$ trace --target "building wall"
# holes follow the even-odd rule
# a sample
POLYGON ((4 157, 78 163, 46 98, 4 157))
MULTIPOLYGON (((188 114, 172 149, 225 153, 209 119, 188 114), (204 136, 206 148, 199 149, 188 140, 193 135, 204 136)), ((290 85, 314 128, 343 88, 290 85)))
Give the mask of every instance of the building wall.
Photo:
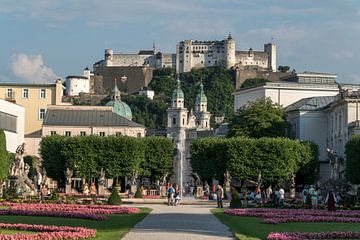
POLYGON ((24 128, 25 114, 25 110, 22 106, 15 104, 9 102, 4 100, 0 99, 0 122, 5 120, 9 114, 10 115, 14 117, 11 117, 14 122, 15 120, 15 131, 10 130, 5 130, 6 146, 7 151, 14 153, 19 145, 23 143, 24 143, 24 128))
POLYGON ((334 96, 338 94, 339 90, 337 85, 309 85, 305 84, 277 83, 268 83, 264 86, 256 87, 248 89, 238 90, 237 92, 233 93, 234 97, 234 107, 236 112, 240 107, 245 105, 249 102, 255 101, 260 98, 265 98, 269 97, 273 102, 285 107, 295 102, 304 98, 319 96, 334 96))
POLYGON ((144 128, 136 127, 116 126, 110 127, 104 127, 98 126, 94 127, 86 126, 61 126, 45 125, 43 126, 43 130, 42 132, 43 136, 50 136, 52 131, 56 132, 56 134, 61 135, 65 135, 66 130, 71 132, 71 136, 77 136, 81 135, 81 132, 85 132, 87 136, 88 135, 100 135, 100 132, 104 132, 105 136, 118 134, 119 135, 134 137, 145 137, 145 130, 144 128))
POLYGON ((24 107, 25 111, 25 135, 41 135, 42 119, 39 118, 39 113, 40 109, 46 109, 48 105, 60 105, 63 91, 61 82, 60 80, 53 84, 0 84, 0 99, 6 99, 24 107), (7 98, 7 89, 12 89, 13 95, 11 98, 7 98), (23 93, 24 89, 28 89, 28 98, 23 98, 23 93), (45 98, 40 98, 40 93, 41 89, 45 89, 45 98))
POLYGON ((85 93, 89 93, 90 91, 90 79, 86 79, 83 77, 69 77, 67 78, 66 79, 66 91, 67 95, 74 96, 80 95, 78 94, 82 92, 85 93))
POLYGON ((131 93, 138 92, 142 87, 147 86, 150 82, 153 76, 153 68, 144 66, 140 67, 115 67, 117 66, 109 67, 100 67, 94 65, 94 88, 93 90, 95 94, 104 94, 108 93, 113 89, 114 85, 114 79, 117 79, 117 85, 120 91, 131 93), (126 81, 122 82, 121 80, 124 75, 126 77, 126 81))

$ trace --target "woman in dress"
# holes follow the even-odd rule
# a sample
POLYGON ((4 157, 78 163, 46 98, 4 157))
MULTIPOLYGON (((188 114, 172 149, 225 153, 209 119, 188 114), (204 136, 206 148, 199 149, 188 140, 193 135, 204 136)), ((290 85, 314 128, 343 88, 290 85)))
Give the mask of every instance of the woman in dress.
POLYGON ((326 198, 325 202, 327 202, 328 210, 329 211, 335 211, 336 209, 335 210, 335 205, 336 201, 335 194, 330 190, 326 198))

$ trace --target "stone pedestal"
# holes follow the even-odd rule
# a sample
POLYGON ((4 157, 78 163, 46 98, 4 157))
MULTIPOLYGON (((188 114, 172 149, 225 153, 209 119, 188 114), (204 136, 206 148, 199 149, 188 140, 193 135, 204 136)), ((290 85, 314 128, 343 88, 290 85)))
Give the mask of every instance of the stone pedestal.
POLYGON ((167 195, 166 186, 161 186, 160 190, 160 194, 162 197, 166 197, 167 195))
POLYGON ((199 186, 198 188, 197 186, 196 197, 199 197, 197 198, 202 197, 204 196, 204 194, 203 187, 199 186))
POLYGON ((135 185, 131 185, 130 190, 131 193, 135 194, 137 189, 137 186, 135 185))
POLYGON ((72 191, 72 189, 71 184, 67 183, 65 187, 65 191, 66 195, 67 193, 71 193, 72 191))
POLYGON ((106 193, 106 189, 104 185, 99 185, 98 190, 98 194, 100 195, 104 195, 106 193))

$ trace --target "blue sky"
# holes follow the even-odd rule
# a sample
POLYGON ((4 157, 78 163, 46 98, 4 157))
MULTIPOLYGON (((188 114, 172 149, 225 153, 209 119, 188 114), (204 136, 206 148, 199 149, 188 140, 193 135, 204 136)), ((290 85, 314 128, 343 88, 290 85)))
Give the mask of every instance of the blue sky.
POLYGON ((84 68, 103 58, 105 47, 112 48, 116 52, 129 53, 136 52, 140 49, 150 49, 154 40, 158 51, 175 52, 175 47, 178 42, 185 39, 209 40, 222 39, 230 32, 237 42, 237 50, 246 50, 251 48, 262 51, 264 43, 270 42, 272 37, 278 48, 278 65, 288 65, 298 71, 313 71, 337 73, 339 82, 360 83, 360 0, 354 0, 245 0, 183 0, 179 1, 169 0, 134 0, 130 1, 114 0, 60 0, 0 0, 0 82, 52 82, 55 78, 75 74, 81 74, 84 68))

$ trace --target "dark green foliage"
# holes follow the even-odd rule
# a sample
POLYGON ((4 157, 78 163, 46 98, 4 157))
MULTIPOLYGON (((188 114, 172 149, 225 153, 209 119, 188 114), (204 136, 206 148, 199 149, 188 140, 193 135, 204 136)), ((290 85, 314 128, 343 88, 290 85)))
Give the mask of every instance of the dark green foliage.
POLYGON ((237 192, 235 188, 233 188, 231 194, 230 208, 240 208, 242 207, 242 203, 238 192, 237 192))
POLYGON ((122 203, 121 198, 116 187, 113 187, 111 194, 108 199, 107 203, 110 205, 121 205, 122 203))
POLYGON ((247 79, 241 84, 240 88, 247 88, 251 87, 264 85, 264 84, 269 81, 268 80, 263 78, 249 78, 251 79, 247 79))
POLYGON ((149 137, 142 139, 145 150, 145 156, 140 164, 141 176, 148 177, 153 183, 157 180, 161 180, 166 173, 171 173, 173 166, 173 151, 174 147, 170 139, 163 137, 149 137))
POLYGON ((278 71, 283 72, 287 72, 291 69, 290 68, 289 66, 279 66, 278 69, 278 71))
POLYGON ((133 95, 122 95, 122 101, 126 102, 132 110, 133 120, 134 121, 140 124, 142 124, 151 129, 162 129, 166 128, 166 112, 168 105, 165 101, 154 99, 153 101, 145 96, 133 95))
POLYGON ((51 200, 56 200, 57 202, 60 198, 60 196, 57 190, 56 189, 52 191, 51 196, 51 200))
POLYGON ((9 171, 12 160, 11 156, 6 149, 6 140, 4 131, 1 128, 0 130, 0 180, 1 182, 6 180, 9 174, 9 171))
POLYGON ((268 98, 264 99, 260 99, 242 107, 238 111, 234 117, 230 121, 230 128, 229 135, 230 137, 237 136, 246 136, 255 138, 266 137, 285 137, 287 133, 289 126, 285 119, 284 113, 283 109, 279 106, 272 103, 271 99, 268 98))
POLYGON ((140 188, 137 188, 137 189, 134 196, 136 198, 142 198, 142 193, 140 188))
POLYGON ((31 156, 29 155, 24 157, 24 163, 28 164, 30 167, 29 172, 29 176, 27 177, 32 178, 36 175, 35 169, 35 165, 36 166, 38 162, 38 158, 34 157, 36 156, 31 156))
POLYGON ((318 145, 310 141, 302 141, 302 146, 305 150, 301 151, 303 161, 299 164, 299 169, 296 173, 296 183, 299 184, 305 185, 314 183, 316 179, 316 175, 318 171, 318 167, 319 163, 318 159, 319 157, 319 152, 318 145))
POLYGON ((194 172, 198 173, 204 179, 213 178, 220 179, 226 171, 229 171, 230 175, 240 181, 247 179, 255 179, 261 172, 262 180, 266 182, 276 183, 289 179, 291 175, 297 172, 301 166, 304 166, 318 157, 310 146, 297 140, 292 140, 284 138, 262 138, 258 139, 250 138, 202 138, 194 141, 191 146, 191 164, 194 172))
POLYGON ((154 76, 149 85, 149 87, 155 91, 156 95, 162 95, 167 97, 165 102, 170 102, 171 98, 172 92, 175 88, 176 84, 175 75, 175 69, 169 68, 165 68, 154 70, 153 75, 154 76))
POLYGON ((80 175, 80 177, 89 178, 98 177, 101 168, 104 169, 108 178, 121 177, 130 177, 136 171, 145 175, 153 179, 158 179, 169 170, 172 163, 172 156, 173 148, 170 140, 158 137, 150 138, 135 138, 123 136, 112 136, 102 137, 98 135, 70 137, 54 135, 43 138, 41 145, 40 152, 43 159, 43 165, 50 177, 59 181, 64 184, 65 177, 64 174, 67 168, 72 169, 80 175))
POLYGON ((345 176, 348 181, 353 184, 360 184, 360 135, 355 135, 345 144, 346 163, 345 176))

